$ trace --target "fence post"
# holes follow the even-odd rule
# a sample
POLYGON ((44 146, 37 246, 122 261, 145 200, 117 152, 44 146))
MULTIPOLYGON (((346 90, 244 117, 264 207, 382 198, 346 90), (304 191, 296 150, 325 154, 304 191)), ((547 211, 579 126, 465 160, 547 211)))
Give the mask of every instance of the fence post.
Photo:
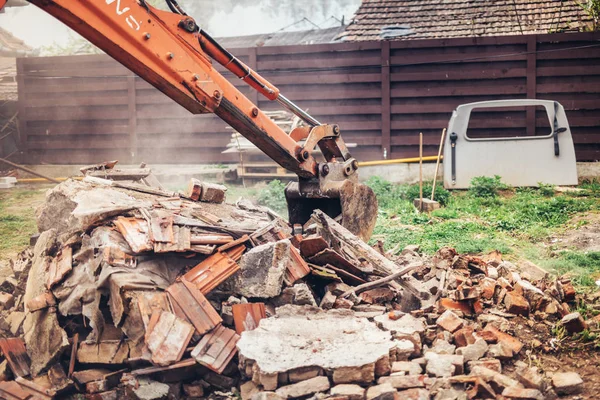
POLYGON ((136 91, 135 82, 136 78, 135 75, 127 75, 128 101, 128 113, 129 117, 128 126, 129 141, 130 159, 131 164, 138 162, 138 153, 137 130, 137 118, 136 111, 137 107, 136 102, 136 91))
MULTIPOLYGON (((536 55, 537 47, 537 35, 527 35, 527 63, 526 76, 527 98, 530 99, 537 99, 537 54, 536 55)), ((536 132, 536 107, 528 107, 526 111, 526 134, 529 136, 535 136, 536 132)))
POLYGON ((382 149, 382 158, 386 159, 391 156, 391 92, 390 69, 390 41, 383 41, 381 44, 381 105, 382 131, 381 143, 382 149))
MULTIPOLYGON (((252 69, 257 72, 257 48, 255 47, 251 47, 249 48, 248 49, 248 66, 252 69)), ((259 94, 258 91, 253 88, 250 88, 250 100, 258 107, 259 98, 259 94)))
POLYGON ((17 123, 17 130, 19 137, 17 142, 19 143, 19 149, 21 153, 21 158, 25 159, 27 155, 22 153, 27 152, 28 148, 26 112, 25 75, 25 60, 22 58, 16 58, 17 78, 18 101, 17 108, 18 112, 17 123))

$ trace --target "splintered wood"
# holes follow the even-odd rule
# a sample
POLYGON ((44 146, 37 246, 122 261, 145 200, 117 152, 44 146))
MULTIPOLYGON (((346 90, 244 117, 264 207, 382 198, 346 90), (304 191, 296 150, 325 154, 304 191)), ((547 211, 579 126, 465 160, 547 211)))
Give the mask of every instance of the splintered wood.
POLYGON ((50 262, 48 275, 47 288, 50 289, 57 284, 62 281, 67 274, 72 270, 72 248, 69 246, 63 248, 57 258, 55 258, 50 262))

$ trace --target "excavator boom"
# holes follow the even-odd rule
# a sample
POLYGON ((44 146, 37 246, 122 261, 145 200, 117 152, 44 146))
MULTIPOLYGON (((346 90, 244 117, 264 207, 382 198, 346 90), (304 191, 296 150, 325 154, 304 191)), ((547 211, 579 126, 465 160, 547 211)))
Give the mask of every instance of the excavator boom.
MULTIPOLYGON (((358 163, 351 156, 342 139, 338 125, 323 125, 280 94, 278 89, 227 51, 197 25, 194 19, 187 15, 175 0, 166 0, 171 12, 154 8, 144 0, 28 0, 33 4, 57 18, 185 108, 194 114, 214 113, 253 143, 277 163, 298 175, 298 182, 292 182, 286 189, 291 224, 304 224, 315 208, 320 208, 333 217, 340 215, 342 224, 363 238, 368 240, 374 226, 377 212, 377 202, 372 191, 358 183, 357 173, 358 163), (212 66, 212 60, 217 61, 268 99, 277 102, 301 118, 307 124, 287 134, 212 66), (316 147, 320 148, 326 162, 318 163, 312 154, 316 147)), ((0 6, 5 4, 7 0, 0 0, 0 6)))

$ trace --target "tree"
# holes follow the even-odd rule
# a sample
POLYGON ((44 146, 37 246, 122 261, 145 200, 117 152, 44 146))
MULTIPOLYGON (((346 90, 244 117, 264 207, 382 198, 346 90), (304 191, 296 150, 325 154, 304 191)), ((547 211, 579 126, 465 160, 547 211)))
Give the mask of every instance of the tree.
POLYGON ((584 2, 579 2, 581 1, 576 0, 577 3, 592 20, 592 30, 595 31, 600 29, 600 0, 588 0, 584 2))

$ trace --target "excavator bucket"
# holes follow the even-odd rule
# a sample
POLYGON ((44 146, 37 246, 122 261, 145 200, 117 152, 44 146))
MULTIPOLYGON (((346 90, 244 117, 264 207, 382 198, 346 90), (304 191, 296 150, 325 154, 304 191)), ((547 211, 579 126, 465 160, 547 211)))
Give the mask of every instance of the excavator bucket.
POLYGON ((351 232, 365 241, 369 240, 376 223, 378 206, 377 199, 372 189, 356 180, 347 179, 340 181, 332 181, 320 182, 316 180, 300 180, 287 185, 285 192, 288 208, 290 223, 304 225, 310 218, 314 210, 319 209, 337 221, 351 232))

